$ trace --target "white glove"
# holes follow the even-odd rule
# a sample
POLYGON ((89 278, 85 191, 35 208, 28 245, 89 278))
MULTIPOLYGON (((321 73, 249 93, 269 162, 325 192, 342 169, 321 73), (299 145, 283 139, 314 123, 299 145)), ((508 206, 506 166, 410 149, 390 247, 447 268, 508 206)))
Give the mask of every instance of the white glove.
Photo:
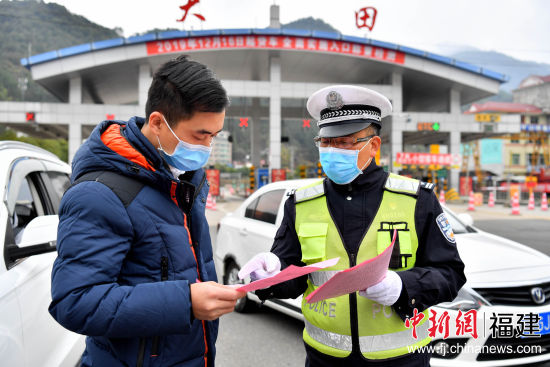
POLYGON ((280 272, 281 266, 279 259, 277 256, 270 252, 264 252, 256 255, 242 267, 238 274, 239 279, 243 279, 250 275, 251 281, 259 280, 273 276, 280 272))
POLYGON ((376 284, 364 290, 359 291, 359 295, 386 306, 390 306, 394 304, 398 299, 400 295, 402 288, 402 280, 396 272, 392 271, 387 271, 386 275, 383 280, 376 284))

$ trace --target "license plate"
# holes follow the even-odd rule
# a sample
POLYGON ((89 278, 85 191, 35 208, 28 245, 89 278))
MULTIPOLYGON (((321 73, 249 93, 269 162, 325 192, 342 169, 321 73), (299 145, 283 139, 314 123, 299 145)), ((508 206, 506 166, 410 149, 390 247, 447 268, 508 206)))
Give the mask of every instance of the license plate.
POLYGON ((544 313, 540 313, 539 315, 541 319, 540 319, 539 323, 540 331, 540 335, 550 334, 550 312, 546 312, 544 313))

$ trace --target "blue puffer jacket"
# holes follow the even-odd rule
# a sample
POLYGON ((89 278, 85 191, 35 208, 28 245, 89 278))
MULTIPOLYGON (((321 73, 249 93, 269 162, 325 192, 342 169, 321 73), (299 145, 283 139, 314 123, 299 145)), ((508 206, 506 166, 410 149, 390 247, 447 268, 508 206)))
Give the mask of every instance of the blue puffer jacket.
POLYGON ((113 171, 133 178, 145 184, 127 208, 110 188, 99 182, 85 181, 74 186, 65 193, 60 208, 58 234, 58 256, 52 272, 52 302, 49 309, 52 316, 67 329, 87 335, 86 350, 82 359, 83 366, 191 366, 202 367, 214 365, 218 322, 205 322, 192 318, 189 284, 199 281, 217 281, 213 260, 210 235, 204 212, 209 188, 203 170, 195 171, 188 184, 175 179, 155 148, 140 131, 145 120, 134 117, 129 122, 105 121, 97 126, 90 137, 77 152, 73 162, 72 181, 85 173, 93 171, 113 171))

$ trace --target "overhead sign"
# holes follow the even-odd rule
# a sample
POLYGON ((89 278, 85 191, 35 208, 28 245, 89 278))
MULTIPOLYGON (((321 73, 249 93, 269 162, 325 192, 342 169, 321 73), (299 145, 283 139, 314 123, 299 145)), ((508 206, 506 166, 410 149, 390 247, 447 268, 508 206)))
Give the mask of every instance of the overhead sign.
POLYGON ((475 121, 480 122, 500 122, 501 117, 500 114, 495 114, 481 113, 479 114, 475 114, 475 121))
POLYGON ((36 116, 35 112, 26 112, 25 115, 25 121, 28 122, 35 122, 36 120, 36 116))
POLYGON ((529 124, 528 124, 521 124, 521 131, 534 132, 541 132, 550 133, 550 125, 529 124))
POLYGON ((459 154, 441 154, 419 153, 397 152, 396 157, 396 163, 400 164, 415 165, 444 165, 448 166, 453 165, 459 165, 461 161, 461 158, 459 154))
POLYGON ((418 122, 417 125, 417 130, 420 131, 439 131, 440 129, 440 123, 438 122, 418 122))
POLYGON ((147 55, 154 55, 170 53, 177 53, 194 51, 228 49, 284 49, 293 50, 343 54, 381 60, 387 62, 399 64, 403 64, 405 60, 405 54, 399 51, 351 42, 312 38, 305 38, 292 36, 278 35, 267 36, 261 35, 248 35, 246 36, 218 36, 190 37, 160 41, 151 41, 146 43, 147 55))

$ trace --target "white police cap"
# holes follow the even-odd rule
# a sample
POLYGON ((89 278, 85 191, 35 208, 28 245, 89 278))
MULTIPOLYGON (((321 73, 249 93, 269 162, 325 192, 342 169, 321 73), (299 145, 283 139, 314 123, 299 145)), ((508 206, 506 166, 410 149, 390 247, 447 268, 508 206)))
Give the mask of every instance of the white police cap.
POLYGON ((332 137, 343 136, 351 134, 361 130, 373 123, 381 127, 381 119, 391 113, 392 109, 390 101, 383 95, 373 90, 362 87, 350 85, 336 85, 323 88, 313 93, 309 98, 307 102, 307 109, 311 116, 318 121, 317 124, 320 129, 319 136, 324 137, 332 137))

